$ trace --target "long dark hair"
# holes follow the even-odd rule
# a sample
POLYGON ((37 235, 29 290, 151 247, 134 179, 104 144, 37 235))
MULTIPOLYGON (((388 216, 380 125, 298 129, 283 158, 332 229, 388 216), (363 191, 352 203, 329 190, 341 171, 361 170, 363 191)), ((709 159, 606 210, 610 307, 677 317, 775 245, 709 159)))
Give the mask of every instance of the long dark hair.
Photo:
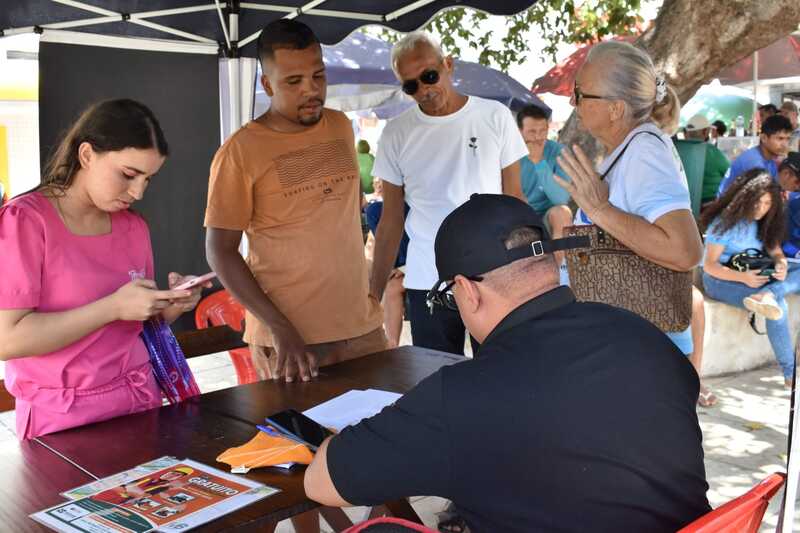
POLYGON ((91 106, 83 112, 67 132, 54 152, 45 167, 40 184, 35 190, 47 188, 62 192, 70 187, 76 173, 81 168, 77 150, 82 143, 87 142, 91 144, 94 151, 99 153, 117 151, 129 148, 145 149, 156 148, 161 156, 168 157, 168 145, 159 123, 152 111, 141 103, 129 99, 106 100, 91 106))
POLYGON ((757 222, 759 239, 767 249, 772 249, 780 245, 785 236, 786 226, 786 218, 784 214, 784 203, 780 187, 766 170, 758 168, 747 171, 736 178, 723 195, 709 205, 703 213, 701 219, 701 226, 707 231, 713 223, 715 232, 723 233, 731 229, 741 222, 752 221, 760 198, 765 194, 769 194, 772 201, 771 209, 757 222))

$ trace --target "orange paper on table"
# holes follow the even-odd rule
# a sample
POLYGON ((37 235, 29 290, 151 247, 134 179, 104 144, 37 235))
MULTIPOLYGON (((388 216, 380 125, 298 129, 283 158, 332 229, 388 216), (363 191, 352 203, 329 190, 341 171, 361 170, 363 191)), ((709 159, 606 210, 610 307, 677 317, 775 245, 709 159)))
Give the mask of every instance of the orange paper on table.
POLYGON ((253 439, 241 446, 230 448, 218 456, 216 460, 227 464, 234 468, 244 467, 249 469, 260 467, 272 466, 287 463, 310 464, 314 456, 307 446, 298 443, 288 438, 271 436, 260 430, 253 439))

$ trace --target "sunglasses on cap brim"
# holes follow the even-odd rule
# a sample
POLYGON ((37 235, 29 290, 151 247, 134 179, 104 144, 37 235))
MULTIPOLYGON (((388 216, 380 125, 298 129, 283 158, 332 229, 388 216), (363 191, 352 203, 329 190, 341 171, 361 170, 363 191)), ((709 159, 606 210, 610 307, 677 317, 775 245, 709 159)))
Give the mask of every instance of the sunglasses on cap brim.
POLYGON ((402 83, 402 91, 412 97, 419 89, 419 84, 420 82, 426 85, 434 85, 438 83, 440 79, 440 75, 437 69, 427 69, 416 79, 407 80, 402 83))

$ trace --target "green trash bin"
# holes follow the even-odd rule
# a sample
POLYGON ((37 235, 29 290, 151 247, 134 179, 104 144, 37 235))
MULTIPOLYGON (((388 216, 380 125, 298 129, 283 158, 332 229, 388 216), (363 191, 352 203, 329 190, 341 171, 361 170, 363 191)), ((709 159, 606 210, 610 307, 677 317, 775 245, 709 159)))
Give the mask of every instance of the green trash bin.
POLYGON ((699 216, 701 201, 704 172, 707 149, 708 143, 685 140, 674 140, 674 144, 677 150, 683 166, 687 179, 692 211, 695 217, 699 216))

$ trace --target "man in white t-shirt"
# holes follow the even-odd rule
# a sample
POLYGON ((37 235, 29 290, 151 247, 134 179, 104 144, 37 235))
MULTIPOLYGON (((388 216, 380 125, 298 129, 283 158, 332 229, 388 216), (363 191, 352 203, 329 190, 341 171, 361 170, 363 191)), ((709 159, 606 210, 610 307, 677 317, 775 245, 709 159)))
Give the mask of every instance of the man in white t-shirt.
POLYGON ((404 281, 409 301, 407 312, 410 318, 414 345, 463 355, 465 329, 457 312, 427 306, 426 295, 438 278, 434 257, 434 238, 443 219, 475 193, 504 193, 526 200, 521 190, 519 162, 528 152, 510 111, 500 103, 458 93, 452 85, 453 59, 445 57, 438 42, 425 32, 412 32, 394 46, 392 53, 392 66, 406 93, 412 96, 418 105, 388 123, 380 139, 373 174, 383 180, 384 207, 377 233, 370 286, 370 293, 380 300, 396 256, 403 229, 404 201, 411 207, 405 225, 410 240, 404 281))

